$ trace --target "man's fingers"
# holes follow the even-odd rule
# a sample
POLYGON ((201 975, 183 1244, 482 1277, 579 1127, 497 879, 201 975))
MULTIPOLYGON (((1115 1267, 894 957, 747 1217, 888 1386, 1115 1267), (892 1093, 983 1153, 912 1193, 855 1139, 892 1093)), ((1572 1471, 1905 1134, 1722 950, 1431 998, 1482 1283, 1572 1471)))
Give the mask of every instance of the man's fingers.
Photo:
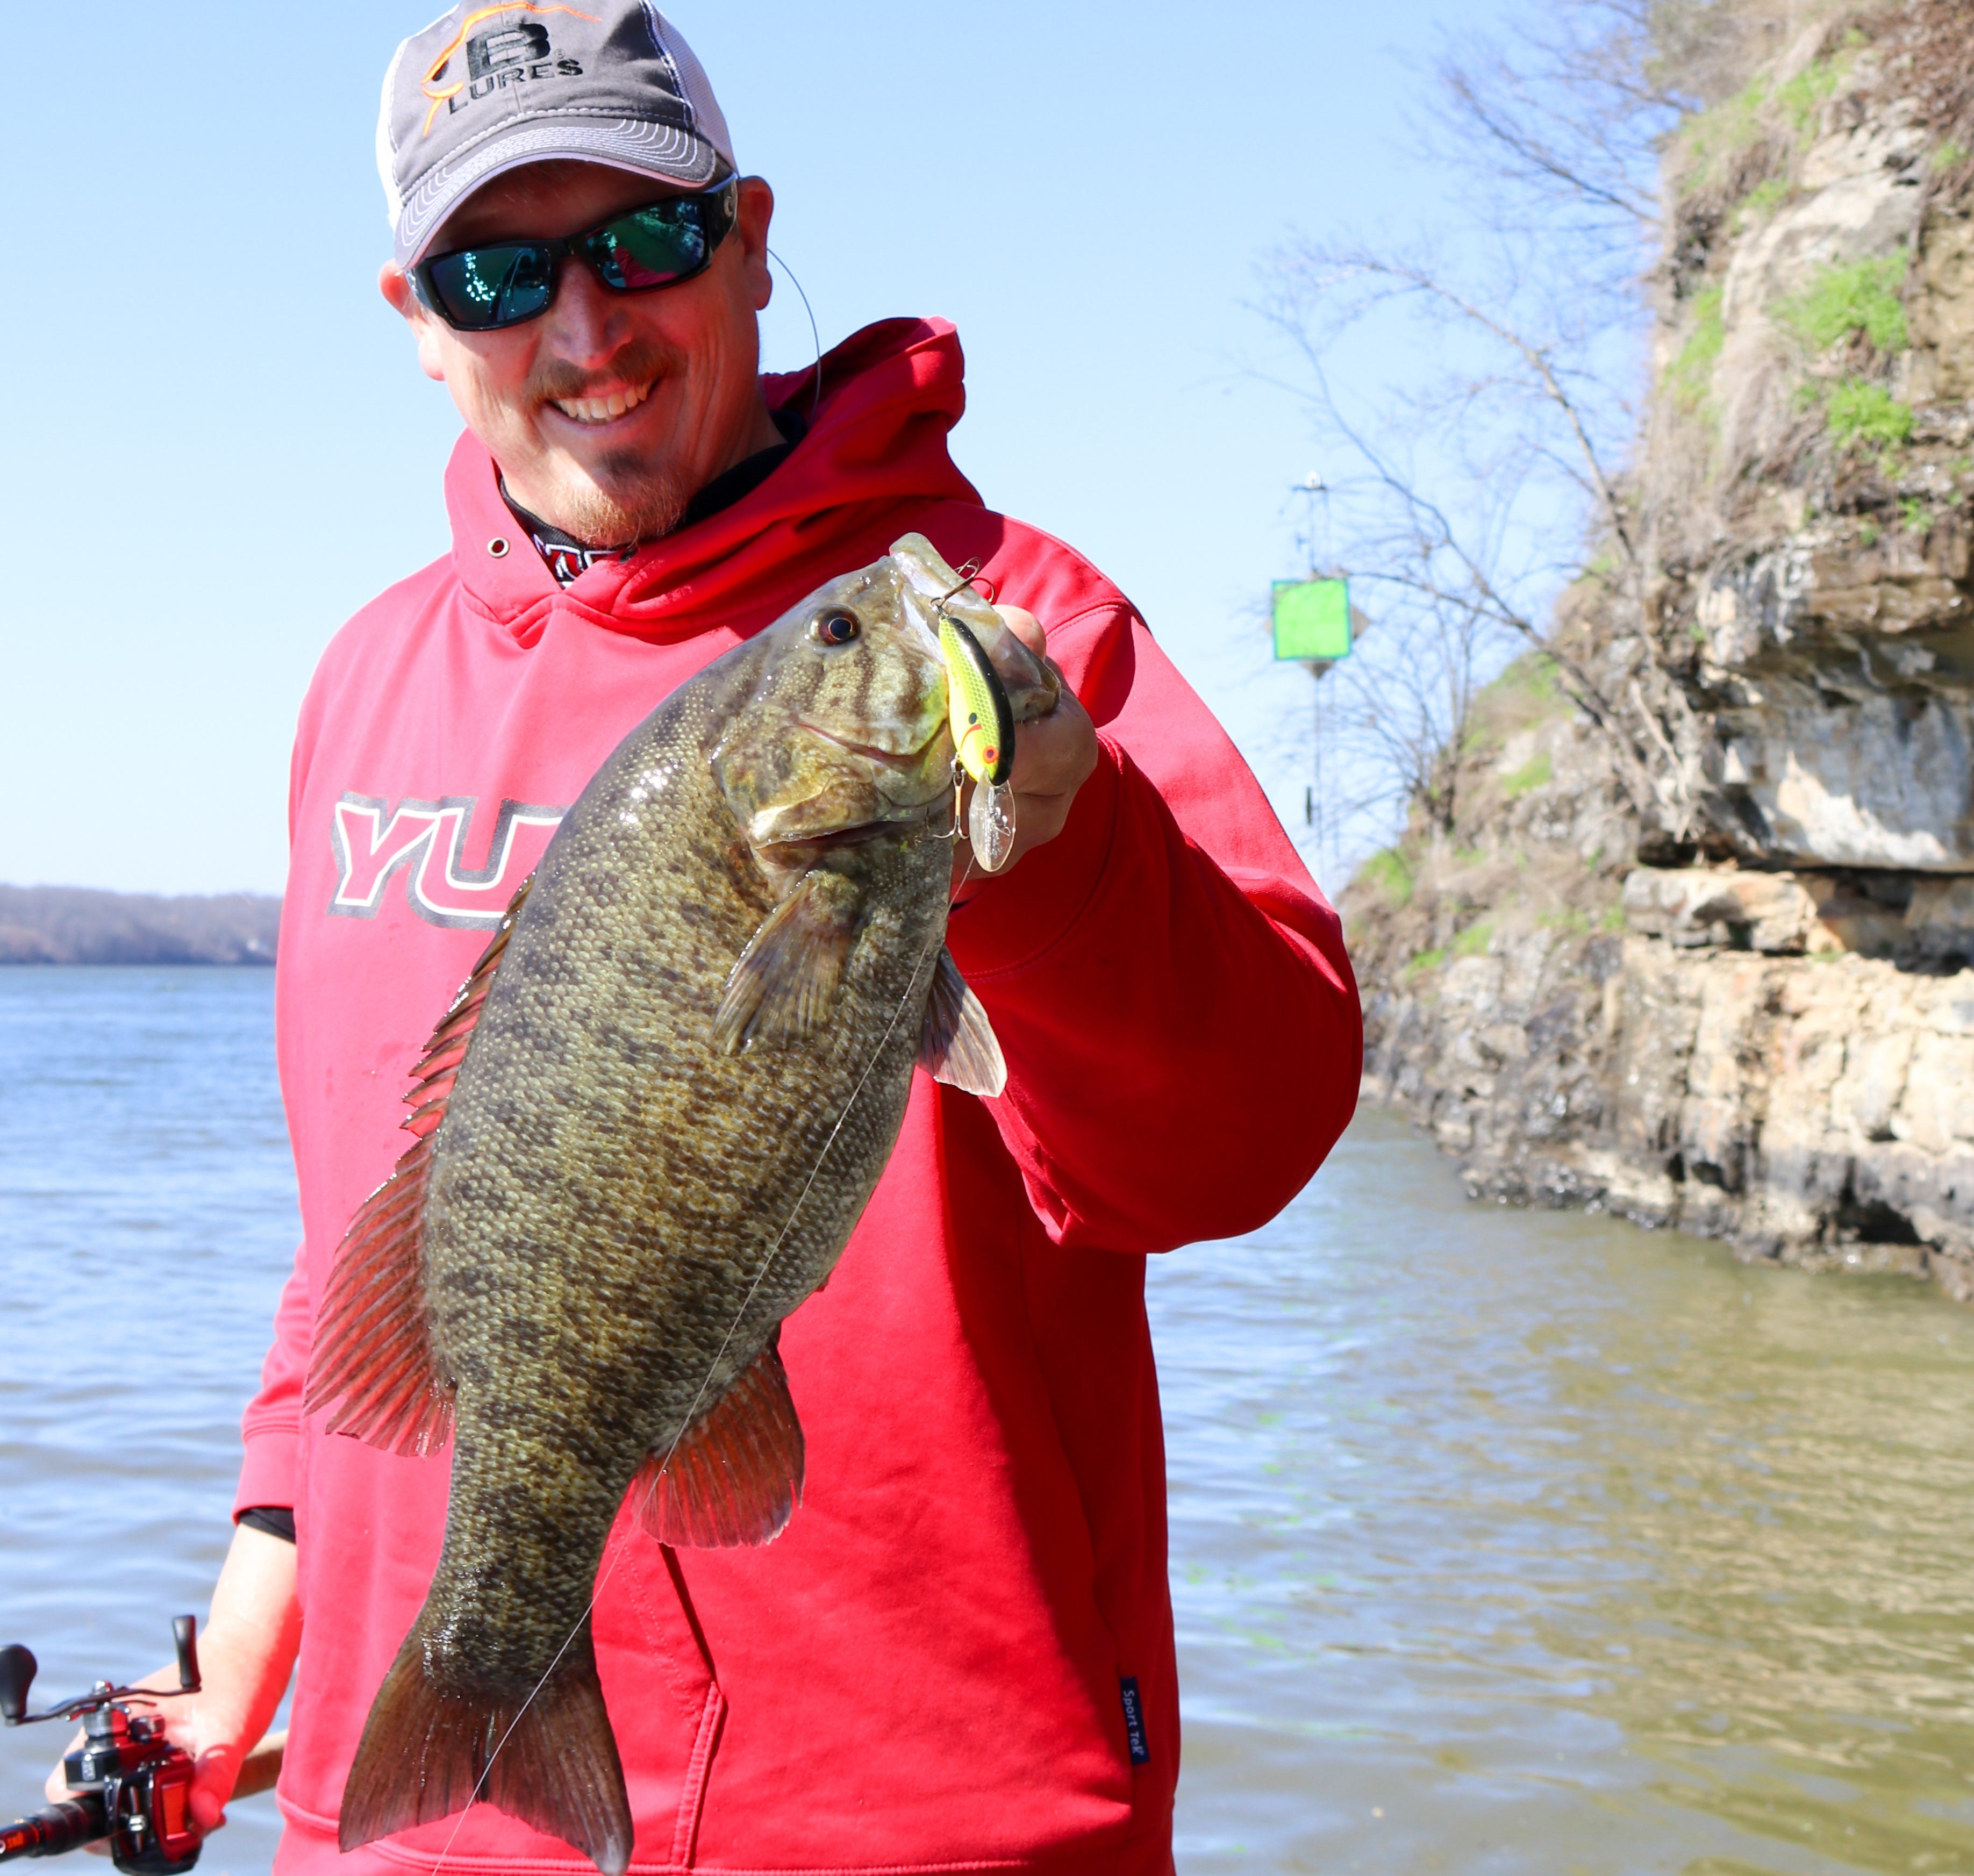
POLYGON ((1095 767, 1097 749, 1094 726, 1079 700, 1065 687, 1056 708, 1048 716, 1018 726, 1015 761, 1012 784, 1017 793, 1050 795, 1075 792, 1095 767))
POLYGON ((228 1746, 209 1747, 198 1754, 190 1804, 195 1820, 202 1832, 209 1833, 225 1823, 225 1805, 233 1794, 242 1757, 237 1748, 228 1746))
MULTIPOLYGON (((64 1765, 59 1760, 48 1775, 44 1784, 44 1794, 51 1802, 61 1801, 70 1795, 64 1765)), ((66 1750, 70 1752, 80 1750, 84 1742, 84 1736, 79 1730, 66 1750)))
POLYGON ((1023 608, 997 605, 995 608, 1005 625, 1038 658, 1046 656, 1046 632, 1038 617, 1023 608))
MULTIPOLYGON (((1074 796, 1097 766, 1097 744, 1094 724, 1066 682, 1051 713, 1017 726, 1014 769, 1010 779, 1017 828, 1012 850, 1002 871, 1012 868, 1025 853, 1056 837, 1064 825, 1074 796)), ((1023 608, 998 605, 995 609, 1003 623, 1032 654, 1061 674, 1047 655, 1047 635, 1038 618, 1023 608)), ((955 887, 979 871, 977 861, 963 844, 955 853, 955 887)))

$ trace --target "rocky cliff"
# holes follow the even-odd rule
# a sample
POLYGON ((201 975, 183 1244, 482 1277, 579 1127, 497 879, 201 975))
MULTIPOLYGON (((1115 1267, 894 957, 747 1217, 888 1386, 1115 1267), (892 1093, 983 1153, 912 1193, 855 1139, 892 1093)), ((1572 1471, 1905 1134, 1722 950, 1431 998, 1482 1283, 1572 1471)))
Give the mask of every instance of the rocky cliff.
POLYGON ((1753 70, 1682 127, 1666 151, 1652 398, 1626 496, 1640 572, 1628 585, 1590 572, 1566 597, 1555 641, 1612 695, 1638 698, 1641 728, 1628 752, 1536 654, 1482 697, 1460 754, 1465 804, 1450 833, 1412 831, 1359 874, 1343 902, 1366 992, 1368 1097, 1403 1107, 1461 1158, 1472 1191, 1508 1201, 1585 1204, 1731 1240, 1750 1256, 1932 1274, 1958 1297, 1974 1297, 1974 6, 1966 0, 1906 0, 1889 6, 1797 8, 1753 70))

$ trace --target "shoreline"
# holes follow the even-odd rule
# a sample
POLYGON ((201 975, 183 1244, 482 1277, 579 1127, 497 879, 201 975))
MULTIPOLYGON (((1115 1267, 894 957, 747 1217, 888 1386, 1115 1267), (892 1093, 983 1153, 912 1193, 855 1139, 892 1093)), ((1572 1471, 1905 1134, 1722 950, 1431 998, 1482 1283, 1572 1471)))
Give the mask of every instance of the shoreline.
POLYGON ((0 886, 0 966, 271 966, 275 961, 281 900, 276 896, 242 893, 211 895, 136 894, 81 887, 0 886))

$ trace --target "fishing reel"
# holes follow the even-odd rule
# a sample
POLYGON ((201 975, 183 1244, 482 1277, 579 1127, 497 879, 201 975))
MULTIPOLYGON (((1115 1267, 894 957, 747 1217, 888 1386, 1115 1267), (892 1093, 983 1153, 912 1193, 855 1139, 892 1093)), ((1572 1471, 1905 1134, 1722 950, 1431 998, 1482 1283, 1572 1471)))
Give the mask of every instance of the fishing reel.
POLYGON ((179 1684, 177 1689, 135 1688, 100 1681, 87 1693, 34 1714, 27 1711, 28 1691, 38 1666, 31 1651, 18 1644, 0 1648, 0 1718, 8 1727, 54 1720, 83 1720, 85 1740, 63 1763, 70 1796, 28 1818, 0 1827, 0 1860, 58 1855, 93 1842, 107 1842, 116 1868, 148 1876, 175 1876, 192 1868, 200 1855, 201 1833, 192 1819, 190 1800, 195 1766, 189 1754, 165 1738, 162 1717, 131 1710, 200 1691, 195 1618, 182 1615, 172 1622, 179 1684))

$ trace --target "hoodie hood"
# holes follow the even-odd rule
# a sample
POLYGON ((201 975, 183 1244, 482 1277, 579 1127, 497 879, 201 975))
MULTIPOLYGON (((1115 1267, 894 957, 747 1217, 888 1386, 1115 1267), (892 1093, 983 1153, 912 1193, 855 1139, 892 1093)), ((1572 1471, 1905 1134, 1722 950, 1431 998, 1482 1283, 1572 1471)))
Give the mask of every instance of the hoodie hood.
POLYGON ((899 319, 862 329, 802 372, 766 376, 762 381, 770 409, 816 410, 807 432, 786 460, 757 488, 728 508, 646 546, 628 560, 600 562, 563 589, 534 551, 490 550, 497 540, 517 547, 518 526, 501 496, 494 461, 471 431, 455 445, 444 479, 456 573, 475 608, 529 644, 556 605, 572 608, 602 628, 652 641, 672 641, 728 624, 745 631, 850 566, 874 558, 900 530, 899 516, 929 501, 981 505, 979 496, 951 461, 946 439, 964 410, 964 360, 956 330, 945 320, 899 319))

